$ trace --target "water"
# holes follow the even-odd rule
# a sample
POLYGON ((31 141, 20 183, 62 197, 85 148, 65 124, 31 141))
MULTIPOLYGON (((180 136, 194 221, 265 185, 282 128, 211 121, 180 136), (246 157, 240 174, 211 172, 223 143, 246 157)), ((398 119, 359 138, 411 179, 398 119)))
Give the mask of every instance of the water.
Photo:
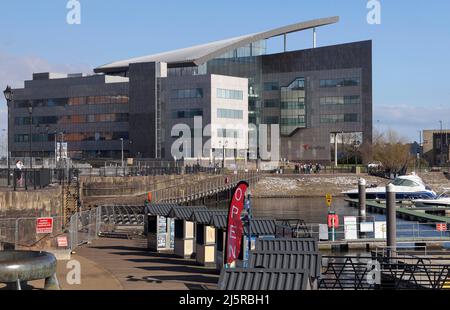
MULTIPOLYGON (((285 219, 303 219, 306 223, 323 224, 327 223, 328 208, 326 204, 325 197, 307 197, 303 198, 254 198, 252 202, 254 217, 285 219)), ((341 216, 358 216, 358 209, 349 207, 347 202, 342 198, 334 198, 331 209, 341 216)))
MULTIPOLYGON (((327 224, 328 208, 325 201, 325 197, 305 197, 303 198, 253 198, 253 213, 255 217, 282 219, 302 219, 308 224, 327 224)), ((397 238, 444 237, 450 237, 450 232, 437 232, 435 224, 421 224, 397 218, 397 238)), ((350 206, 343 197, 335 197, 333 201, 331 210, 335 211, 341 219, 340 232, 343 238, 342 216, 358 216, 358 209, 350 206)), ((382 214, 375 214, 368 212, 366 217, 370 221, 386 221, 386 216, 382 214)), ((450 248, 450 243, 446 243, 443 247, 450 248)))

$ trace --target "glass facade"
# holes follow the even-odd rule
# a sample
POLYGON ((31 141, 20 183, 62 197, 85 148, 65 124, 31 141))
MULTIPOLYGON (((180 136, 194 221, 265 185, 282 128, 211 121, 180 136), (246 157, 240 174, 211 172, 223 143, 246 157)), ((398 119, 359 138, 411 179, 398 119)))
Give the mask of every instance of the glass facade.
POLYGON ((112 96, 90 96, 82 97, 60 98, 41 99, 29 100, 15 100, 15 108, 27 108, 31 106, 34 107, 57 107, 76 106, 83 105, 106 104, 128 104, 129 100, 128 95, 116 95, 112 96))
POLYGON ((275 91, 279 90, 279 83, 277 82, 267 82, 265 83, 264 84, 264 91, 275 91))
POLYGON ((172 93, 172 99, 177 99, 196 98, 202 98, 203 96, 203 89, 201 88, 195 88, 193 89, 183 89, 173 90, 172 93))
MULTIPOLYGON (((34 125, 41 125, 64 124, 71 124, 92 123, 115 122, 128 122, 129 118, 129 113, 110 113, 108 114, 89 114, 57 116, 36 116, 32 117, 32 121, 34 125)), ((24 125, 30 125, 30 117, 15 117, 15 125, 19 126, 24 125)))
POLYGON ((277 99, 267 99, 269 100, 264 100, 264 107, 267 108, 279 108, 280 106, 280 101, 277 99))
POLYGON ((281 87, 281 134, 286 136, 290 135, 299 128, 305 128, 306 126, 305 118, 306 114, 305 101, 306 94, 305 89, 305 78, 297 78, 290 84, 286 87, 281 87))
POLYGON ((249 96, 248 100, 249 104, 249 123, 255 124, 257 125, 261 123, 262 107, 262 93, 263 89, 262 80, 262 57, 258 57, 266 54, 266 40, 261 40, 237 49, 229 52, 207 62, 207 73, 247 78, 249 85, 249 96))
POLYGON ((243 112, 242 110, 228 109, 217 109, 217 116, 218 118, 237 119, 243 119, 243 112))
POLYGON ((353 122, 358 122, 358 114, 354 113, 349 113, 347 114, 339 114, 325 115, 321 115, 320 122, 323 123, 341 123, 346 122, 344 123, 353 122))
POLYGON ((323 105, 343 105, 360 104, 360 96, 331 96, 327 97, 321 97, 320 100, 320 104, 323 105))
POLYGON ((360 84, 360 79, 357 77, 353 77, 349 78, 329 79, 324 80, 320 80, 320 87, 325 88, 343 87, 354 86, 359 86, 360 84))
MULTIPOLYGON (((70 133, 64 134, 64 141, 67 142, 93 141, 107 141, 125 139, 123 140, 128 140, 129 136, 128 132, 83 132, 79 133, 70 133)), ((32 142, 45 142, 54 141, 55 133, 49 133, 47 134, 32 134, 32 142)), ((29 142, 29 134, 18 134, 14 136, 14 142, 29 142)))
POLYGON ((177 119, 189 118, 193 118, 196 116, 202 116, 203 114, 203 110, 201 109, 189 109, 185 110, 176 110, 172 111, 172 118, 177 119))

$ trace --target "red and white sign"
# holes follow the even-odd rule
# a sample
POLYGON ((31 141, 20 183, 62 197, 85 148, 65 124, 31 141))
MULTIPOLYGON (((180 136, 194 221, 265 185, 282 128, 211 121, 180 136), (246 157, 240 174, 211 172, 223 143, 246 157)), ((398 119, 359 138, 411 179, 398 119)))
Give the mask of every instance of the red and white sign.
POLYGON ((39 234, 49 234, 53 233, 53 218, 49 217, 50 218, 38 218, 36 224, 36 233, 39 234))
POLYGON ((239 256, 241 248, 241 244, 243 232, 243 225, 241 217, 241 214, 244 208, 245 194, 249 185, 244 181, 240 181, 234 190, 228 213, 228 224, 226 238, 226 264, 231 267, 235 262, 239 256))
POLYGON ((447 231, 447 224, 445 223, 439 223, 437 224, 436 225, 436 230, 442 232, 447 231))
POLYGON ((57 243, 58 247, 67 247, 68 245, 68 243, 67 236, 59 236, 61 237, 57 237, 57 243))

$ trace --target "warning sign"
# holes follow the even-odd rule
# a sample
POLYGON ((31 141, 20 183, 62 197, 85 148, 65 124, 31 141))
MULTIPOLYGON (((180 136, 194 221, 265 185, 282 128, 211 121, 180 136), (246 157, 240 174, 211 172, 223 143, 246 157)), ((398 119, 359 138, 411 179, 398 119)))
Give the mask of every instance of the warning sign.
POLYGON ((57 237, 57 243, 58 247, 67 247, 68 245, 68 243, 67 236, 59 236, 61 237, 57 237))
POLYGON ((436 225, 436 230, 442 232, 447 231, 447 224, 445 223, 439 223, 437 224, 436 225))
POLYGON ((327 194, 326 197, 326 202, 329 208, 330 206, 331 208, 332 200, 332 196, 331 194, 327 194))
POLYGON ((36 233, 39 234, 49 234, 53 233, 53 218, 49 217, 50 218, 38 218, 36 221, 36 233))

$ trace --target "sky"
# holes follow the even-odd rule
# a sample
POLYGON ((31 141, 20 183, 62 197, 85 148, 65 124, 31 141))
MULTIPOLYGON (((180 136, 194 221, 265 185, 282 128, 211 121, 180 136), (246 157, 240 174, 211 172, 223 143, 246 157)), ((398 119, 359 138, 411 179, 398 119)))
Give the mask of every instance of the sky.
MULTIPOLYGON (((81 0, 81 25, 69 25, 66 21, 68 0, 12 1, 0 0, 3 15, 0 19, 0 89, 4 89, 7 84, 17 87, 23 87, 23 80, 30 80, 33 72, 90 73, 94 67, 113 61, 175 49, 260 31, 312 19, 331 16, 340 16, 340 23, 318 29, 318 47, 363 40, 373 40, 373 93, 374 127, 382 131, 393 129, 410 141, 419 140, 419 129, 439 129, 439 120, 443 121, 445 127, 450 128, 450 91, 448 73, 450 69, 450 0, 421 1, 411 0, 381 0, 381 25, 370 25, 367 21, 367 0, 296 0, 292 1, 240 0, 215 1, 207 0, 168 0, 164 1, 142 0, 125 1, 121 0, 81 0)), ((310 31, 288 35, 288 51, 311 47, 312 36, 310 31)), ((4 129, 6 125, 6 104, 2 95, 0 101, 0 139, 4 139, 4 129)), ((282 42, 275 40, 269 43, 269 52, 282 42)))

